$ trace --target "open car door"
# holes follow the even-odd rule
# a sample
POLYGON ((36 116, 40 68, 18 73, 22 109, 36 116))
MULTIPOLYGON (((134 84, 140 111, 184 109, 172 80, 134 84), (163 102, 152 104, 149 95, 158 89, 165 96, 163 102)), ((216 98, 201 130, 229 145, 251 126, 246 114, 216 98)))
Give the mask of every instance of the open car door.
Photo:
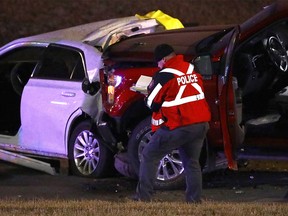
POLYGON ((220 101, 219 106, 220 111, 221 125, 223 137, 224 151, 228 161, 228 165, 229 169, 237 170, 236 154, 235 156, 237 146, 243 142, 245 134, 244 129, 241 125, 242 117, 242 107, 241 92, 238 86, 237 79, 233 78, 232 63, 233 65, 234 52, 239 34, 239 26, 237 26, 232 33, 229 44, 225 50, 224 57, 222 60, 223 65, 222 66, 223 72, 221 76, 219 76, 219 93, 218 91, 220 101))

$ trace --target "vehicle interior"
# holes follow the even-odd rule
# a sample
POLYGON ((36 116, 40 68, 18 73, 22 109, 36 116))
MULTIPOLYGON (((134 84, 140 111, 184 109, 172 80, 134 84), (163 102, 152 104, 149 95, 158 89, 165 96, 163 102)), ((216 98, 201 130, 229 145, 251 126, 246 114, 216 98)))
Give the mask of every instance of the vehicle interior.
POLYGON ((0 64, 0 97, 2 101, 0 109, 0 134, 9 135, 15 135, 18 131, 21 124, 20 115, 20 111, 21 95, 24 87, 28 81, 31 74, 36 64, 37 63, 25 62, 17 62, 19 63, 14 63, 0 64))
POLYGON ((287 144, 288 132, 287 134, 288 124, 288 37, 288 21, 282 22, 267 28, 264 32, 260 32, 240 45, 235 54, 234 69, 234 75, 237 79, 239 87, 242 93, 243 117, 242 123, 245 127, 246 133, 246 143, 257 138, 262 137, 260 146, 266 144, 270 147, 278 147, 287 144), (271 141, 273 139, 273 146, 271 141))
POLYGON ((16 135, 19 129, 21 124, 20 113, 20 108, 21 98, 22 92, 32 73, 37 63, 37 60, 42 52, 43 48, 32 47, 34 48, 22 48, 16 49, 1 56, 0 61, 0 96, 1 100, 0 113, 0 134, 12 136, 16 135))

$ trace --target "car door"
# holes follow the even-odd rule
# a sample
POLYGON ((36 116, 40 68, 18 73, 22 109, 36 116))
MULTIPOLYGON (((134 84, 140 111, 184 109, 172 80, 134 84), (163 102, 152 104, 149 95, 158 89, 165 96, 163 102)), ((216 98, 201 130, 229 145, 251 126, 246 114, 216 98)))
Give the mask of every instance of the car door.
POLYGON ((230 41, 224 52, 222 63, 222 75, 218 78, 219 87, 218 85, 219 93, 219 109, 221 121, 221 126, 223 137, 224 151, 228 161, 228 167, 232 169, 237 169, 237 165, 235 155, 236 150, 237 146, 243 142, 245 134, 244 129, 239 125, 242 120, 242 104, 241 97, 237 83, 237 80, 233 76, 232 66, 233 62, 234 52, 239 34, 239 27, 235 27, 231 34, 230 41))
POLYGON ((41 61, 36 68, 32 77, 28 82, 24 89, 21 102, 21 113, 22 129, 20 138, 21 146, 40 151, 61 154, 65 154, 66 150, 65 141, 65 131, 70 118, 81 106, 85 98, 85 96, 81 88, 81 82, 85 76, 84 69, 84 59, 81 52, 66 46, 50 45, 45 52, 41 61))
POLYGON ((37 47, 33 44, 25 43, 23 46, 23 43, 15 43, 9 46, 9 45, 0 52, 0 96, 1 100, 0 115, 0 143, 18 144, 17 134, 21 125, 20 114, 20 106, 22 90, 29 79, 40 57, 45 49, 45 44, 37 44, 37 47))

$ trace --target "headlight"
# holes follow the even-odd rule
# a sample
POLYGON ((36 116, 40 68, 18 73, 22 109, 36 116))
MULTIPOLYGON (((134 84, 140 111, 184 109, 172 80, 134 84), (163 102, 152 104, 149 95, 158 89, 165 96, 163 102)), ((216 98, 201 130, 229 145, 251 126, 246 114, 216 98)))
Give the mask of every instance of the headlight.
POLYGON ((121 76, 115 75, 113 73, 109 73, 111 74, 108 74, 108 87, 107 91, 108 95, 108 103, 110 104, 114 103, 115 88, 120 85, 122 78, 121 76))

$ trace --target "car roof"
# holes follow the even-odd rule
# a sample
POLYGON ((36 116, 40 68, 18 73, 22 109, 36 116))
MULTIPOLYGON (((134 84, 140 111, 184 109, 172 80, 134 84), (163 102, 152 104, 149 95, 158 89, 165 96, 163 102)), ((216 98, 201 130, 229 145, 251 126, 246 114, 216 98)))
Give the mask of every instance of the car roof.
MULTIPOLYGON (((88 44, 96 47, 105 48, 111 44, 112 36, 114 34, 119 34, 125 32, 125 36, 128 37, 132 35, 143 34, 150 33, 156 31, 156 27, 161 25, 154 19, 150 19, 142 20, 133 15, 129 17, 117 18, 89 23, 67 28, 45 33, 40 34, 17 39, 5 45, 10 46, 17 43, 29 43, 33 42, 46 43, 61 43, 61 41, 76 41, 88 44)), ((163 28, 157 28, 157 30, 161 29, 163 28)))
POLYGON ((272 23, 278 20, 280 20, 286 18, 287 20, 288 8, 288 1, 286 0, 279 0, 265 7, 261 11, 250 18, 244 22, 240 25, 241 32, 240 39, 244 39, 264 28, 269 26, 272 23))

